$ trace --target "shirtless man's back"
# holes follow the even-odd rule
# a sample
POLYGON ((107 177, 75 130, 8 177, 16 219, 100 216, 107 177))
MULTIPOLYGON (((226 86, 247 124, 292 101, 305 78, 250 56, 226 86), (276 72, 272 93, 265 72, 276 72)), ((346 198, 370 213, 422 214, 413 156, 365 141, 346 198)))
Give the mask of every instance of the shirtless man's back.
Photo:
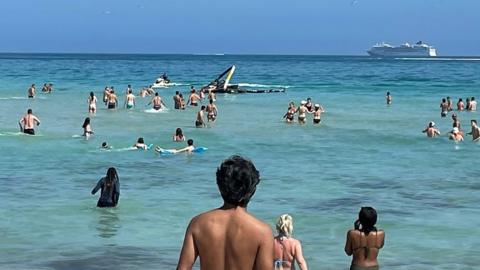
POLYGON ((187 230, 177 270, 191 269, 197 257, 200 256, 201 269, 216 270, 231 269, 229 270, 273 269, 273 251, 274 243, 271 228, 248 213, 246 207, 250 198, 254 193, 259 180, 259 175, 252 163, 238 156, 235 156, 223 162, 217 172, 217 183, 225 204, 220 208, 202 214, 192 219, 187 230))

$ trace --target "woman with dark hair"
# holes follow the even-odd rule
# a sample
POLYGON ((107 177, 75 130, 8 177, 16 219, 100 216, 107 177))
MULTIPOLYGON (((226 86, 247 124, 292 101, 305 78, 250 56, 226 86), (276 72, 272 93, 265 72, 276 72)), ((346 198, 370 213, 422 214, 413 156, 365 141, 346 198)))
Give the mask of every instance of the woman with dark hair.
POLYGON ((383 230, 378 230, 375 226, 377 219, 377 214, 374 208, 370 207, 362 207, 359 213, 359 217, 354 224, 354 229, 348 231, 345 249, 346 254, 349 256, 353 255, 352 263, 350 269, 351 270, 378 270, 379 268, 377 257, 381 248, 384 246, 385 234, 383 230))
POLYGON ((90 92, 90 95, 87 101, 88 105, 89 105, 88 109, 89 113, 94 114, 96 111, 96 107, 97 99, 94 94, 94 92, 90 92))
POLYGON ((173 135, 173 140, 174 142, 178 142, 185 141, 186 139, 181 128, 177 128, 174 137, 173 135))
POLYGON ((141 138, 138 138, 136 143, 132 146, 135 147, 137 149, 139 149, 148 150, 148 146, 145 143, 143 137, 139 137, 141 138))
POLYGON ((100 179, 97 184, 94 188, 91 193, 93 196, 101 188, 101 195, 97 203, 97 207, 115 207, 118 203, 119 198, 120 194, 120 188, 119 179, 115 168, 111 167, 107 170, 106 176, 100 179))
POLYGON ((83 136, 87 137, 85 138, 88 139, 91 135, 95 134, 94 133, 91 127, 90 123, 90 119, 88 116, 87 119, 86 117, 82 126, 83 130, 83 136))

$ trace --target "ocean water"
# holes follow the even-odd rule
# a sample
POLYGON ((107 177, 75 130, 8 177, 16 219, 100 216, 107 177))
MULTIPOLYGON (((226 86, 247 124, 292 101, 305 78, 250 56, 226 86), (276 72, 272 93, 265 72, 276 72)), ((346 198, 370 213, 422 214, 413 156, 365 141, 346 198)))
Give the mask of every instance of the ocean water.
MULTIPOLYGON (((302 241, 305 256, 311 269, 348 269, 351 260, 343 252, 346 231, 351 228, 361 206, 373 206, 379 211, 378 226, 386 231, 386 243, 378 258, 383 269, 477 269, 480 262, 478 255, 480 216, 479 144, 472 143, 468 135, 463 143, 450 142, 445 134, 451 129, 451 117, 440 119, 439 102, 442 97, 450 96, 455 103, 461 97, 480 96, 480 59, 398 59, 384 60, 365 57, 333 56, 124 55, 0 54, 0 269, 174 269, 188 221, 197 214, 222 204, 215 182, 215 170, 222 160, 233 154, 245 155, 254 161, 261 174, 262 180, 248 210, 273 227, 279 214, 288 213, 294 217, 294 236, 302 241), (286 93, 230 95, 218 95, 219 116, 216 123, 205 129, 194 129, 196 108, 179 111, 171 110, 156 114, 146 112, 148 99, 137 98, 137 109, 108 111, 101 104, 91 123, 95 134, 88 142, 81 138, 83 119, 88 116, 86 100, 90 91, 94 91, 100 100, 104 85, 112 85, 121 94, 129 83, 136 92, 166 70, 179 86, 158 90, 171 109, 173 93, 177 90, 186 94, 191 84, 199 88, 232 64, 238 66, 233 82, 253 88, 288 87, 286 93), (152 151, 126 151, 141 135, 147 142, 167 148, 183 147, 183 143, 172 143, 171 137, 176 127, 181 127, 188 138, 193 138, 196 145, 210 148, 205 154, 158 156, 152 151), (111 165, 117 168, 121 184, 120 204, 116 209, 99 209, 95 207, 98 196, 90 196, 90 191, 111 165), (281 120, 289 101, 299 102, 308 97, 326 109, 320 125, 314 127, 310 116, 306 125, 286 124, 281 120), (29 107, 42 121, 35 137, 18 134, 18 121, 29 107), (36 83, 39 91, 44 82, 54 82, 53 94, 39 94, 35 100, 26 99, 26 91, 31 83, 36 83), (429 139, 420 131, 433 119, 442 133, 441 138, 429 139), (384 97, 386 90, 393 94, 393 104, 386 107, 384 97), (100 151, 99 146, 105 140, 115 148, 111 151, 100 151)), ((459 112, 459 118, 464 129, 469 131, 469 119, 478 119, 478 112, 459 112)))

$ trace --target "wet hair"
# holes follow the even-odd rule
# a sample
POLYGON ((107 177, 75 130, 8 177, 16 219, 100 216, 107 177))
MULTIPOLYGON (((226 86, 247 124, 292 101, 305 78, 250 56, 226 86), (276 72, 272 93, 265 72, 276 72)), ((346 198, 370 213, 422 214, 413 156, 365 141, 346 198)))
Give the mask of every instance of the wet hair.
POLYGON ((94 98, 92 97, 94 97, 94 92, 90 92, 90 97, 94 98))
POLYGON ((291 237, 293 232, 293 220, 291 216, 287 214, 282 214, 278 219, 276 225, 276 229, 279 234, 286 237, 291 237))
POLYGON ((443 97, 442 102, 446 102, 446 99, 444 98, 443 97))
POLYGON ((362 226, 361 231, 367 235, 367 237, 369 233, 373 231, 377 231, 377 229, 375 225, 377 221, 377 213, 375 209, 371 207, 362 207, 359 213, 359 221, 362 226))
POLYGON ((130 88, 128 92, 130 94, 132 94, 132 90, 130 88))
POLYGON ((213 104, 213 99, 210 99, 209 102, 211 104, 213 104))
POLYGON ((116 169, 114 167, 110 167, 107 171, 106 180, 106 185, 109 186, 113 183, 119 180, 116 169))
POLYGON ((179 93, 179 91, 176 91, 175 94, 178 95, 179 93))
POLYGON ((183 133, 181 128, 177 128, 176 131, 176 136, 182 136, 183 138, 183 133))
POLYGON ((193 139, 189 139, 187 142, 188 147, 189 146, 192 146, 193 144, 193 139))
POLYGON ((390 92, 387 92, 387 95, 390 95, 390 92))
POLYGON ((127 87, 129 87, 130 89, 131 85, 129 83, 127 87))
POLYGON ((475 97, 471 97, 471 100, 474 101, 475 99, 475 97))
POLYGON ((139 137, 137 141, 137 143, 139 143, 144 144, 144 140, 143 137, 139 137))
POLYGON ((237 206, 246 207, 256 190, 256 186, 260 181, 259 173, 252 162, 240 156, 235 155, 223 161, 216 173, 216 181, 220 192, 224 202, 237 206))
POLYGON ((103 142, 102 144, 102 148, 103 146, 104 148, 108 146, 107 142, 103 142))
POLYGON ((86 128, 86 126, 90 124, 90 119, 88 116, 87 119, 86 117, 82 126, 82 128, 86 128))
POLYGON ((447 99, 450 99, 450 97, 447 97, 447 99))
POLYGON ((155 96, 158 96, 159 95, 157 91, 155 94, 155 96))
POLYGON ((462 102, 463 101, 462 98, 459 98, 459 102, 462 102))
POLYGON ((110 93, 113 94, 115 93, 113 89, 113 88, 112 86, 110 93))
POLYGON ((32 114, 32 109, 28 109, 27 112, 27 114, 32 114))
POLYGON ((201 107, 201 110, 205 110, 206 108, 203 104, 201 107))
POLYGON ((180 92, 179 97, 183 98, 183 94, 181 93, 180 92))

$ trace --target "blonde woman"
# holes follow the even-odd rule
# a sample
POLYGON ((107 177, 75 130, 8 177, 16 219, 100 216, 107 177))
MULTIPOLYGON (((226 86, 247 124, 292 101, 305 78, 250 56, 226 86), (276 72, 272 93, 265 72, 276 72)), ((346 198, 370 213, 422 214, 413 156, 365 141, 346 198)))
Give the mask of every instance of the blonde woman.
POLYGON ((287 270, 291 269, 295 269, 295 260, 299 266, 301 270, 306 270, 308 269, 306 261, 304 258, 300 241, 297 240, 292 237, 293 229, 293 220, 291 216, 287 214, 284 214, 279 217, 276 224, 276 229, 279 235, 275 237, 274 247, 275 253, 275 269, 287 270))

